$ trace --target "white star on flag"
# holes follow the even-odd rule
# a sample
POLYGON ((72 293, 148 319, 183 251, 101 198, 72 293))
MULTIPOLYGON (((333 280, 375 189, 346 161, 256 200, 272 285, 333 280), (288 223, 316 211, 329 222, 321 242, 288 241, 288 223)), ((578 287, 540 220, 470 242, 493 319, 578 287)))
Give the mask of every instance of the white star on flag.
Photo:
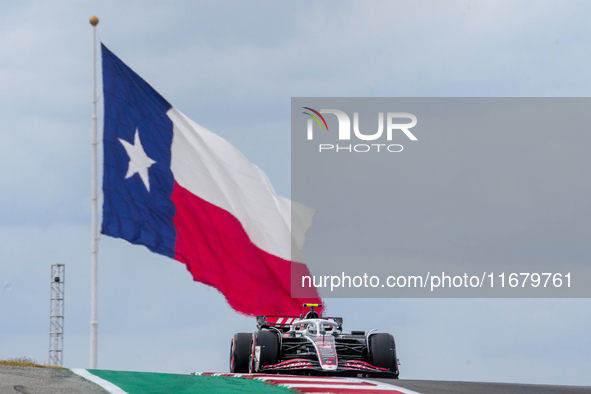
POLYGON ((144 150, 139 137, 139 132, 137 128, 136 129, 133 145, 123 139, 119 139, 126 151, 130 159, 127 173, 125 179, 129 178, 135 174, 138 173, 148 191, 150 191, 148 168, 157 162, 148 157, 144 150))

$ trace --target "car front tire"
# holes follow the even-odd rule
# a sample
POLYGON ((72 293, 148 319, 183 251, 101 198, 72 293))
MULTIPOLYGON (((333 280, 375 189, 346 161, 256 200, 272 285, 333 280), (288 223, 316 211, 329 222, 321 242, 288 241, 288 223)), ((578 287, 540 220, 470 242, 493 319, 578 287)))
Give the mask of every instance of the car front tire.
POLYGON ((248 368, 250 373, 256 373, 262 371, 263 367, 265 366, 277 364, 279 353, 279 340, 277 334, 270 331, 260 330, 252 334, 249 368, 248 368), (258 368, 255 364, 254 354, 257 346, 260 346, 260 357, 258 368))
POLYGON ((231 344, 230 357, 230 372, 235 373, 247 373, 249 367, 250 347, 250 343, 252 334, 248 333, 238 333, 233 336, 231 344))
POLYGON ((377 333, 369 336, 369 363, 374 366, 387 369, 392 372, 398 377, 399 372, 398 367, 394 337, 390 334, 386 333, 377 333))

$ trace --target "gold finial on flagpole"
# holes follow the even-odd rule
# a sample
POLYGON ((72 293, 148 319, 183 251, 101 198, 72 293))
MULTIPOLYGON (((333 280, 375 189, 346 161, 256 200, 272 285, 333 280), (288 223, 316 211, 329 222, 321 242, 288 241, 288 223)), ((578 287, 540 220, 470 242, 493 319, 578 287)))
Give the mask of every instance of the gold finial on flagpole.
POLYGON ((92 26, 96 26, 99 22, 99 21, 98 17, 94 16, 92 16, 89 21, 92 26))

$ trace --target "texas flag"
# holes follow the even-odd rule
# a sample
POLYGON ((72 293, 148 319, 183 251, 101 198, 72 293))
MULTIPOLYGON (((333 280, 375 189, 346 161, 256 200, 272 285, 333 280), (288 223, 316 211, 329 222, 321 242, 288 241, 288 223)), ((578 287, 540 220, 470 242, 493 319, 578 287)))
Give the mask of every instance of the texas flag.
POLYGON ((194 122, 175 108, 102 44, 102 59, 104 102, 104 195, 102 233, 144 246, 152 251, 172 258, 184 264, 195 280, 218 289, 236 311, 250 315, 300 315, 303 302, 321 302, 315 289, 310 299, 291 298, 291 274, 310 275, 306 265, 301 262, 300 250, 314 214, 313 210, 276 194, 264 173, 227 141, 194 122))

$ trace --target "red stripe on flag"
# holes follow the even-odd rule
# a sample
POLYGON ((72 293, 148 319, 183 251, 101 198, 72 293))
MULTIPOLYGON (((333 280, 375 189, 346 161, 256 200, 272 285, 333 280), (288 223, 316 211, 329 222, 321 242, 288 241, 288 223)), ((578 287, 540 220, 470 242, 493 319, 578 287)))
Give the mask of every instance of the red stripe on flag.
POLYGON ((226 298, 230 306, 239 312, 250 315, 298 315, 303 311, 302 302, 317 303, 321 302, 315 289, 312 298, 292 299, 290 290, 292 269, 301 274, 310 275, 306 265, 281 259, 262 250, 252 243, 240 222, 230 213, 194 195, 175 182, 171 198, 177 210, 173 221, 177 231, 176 254, 175 259, 185 264, 195 280, 217 288, 226 298))

